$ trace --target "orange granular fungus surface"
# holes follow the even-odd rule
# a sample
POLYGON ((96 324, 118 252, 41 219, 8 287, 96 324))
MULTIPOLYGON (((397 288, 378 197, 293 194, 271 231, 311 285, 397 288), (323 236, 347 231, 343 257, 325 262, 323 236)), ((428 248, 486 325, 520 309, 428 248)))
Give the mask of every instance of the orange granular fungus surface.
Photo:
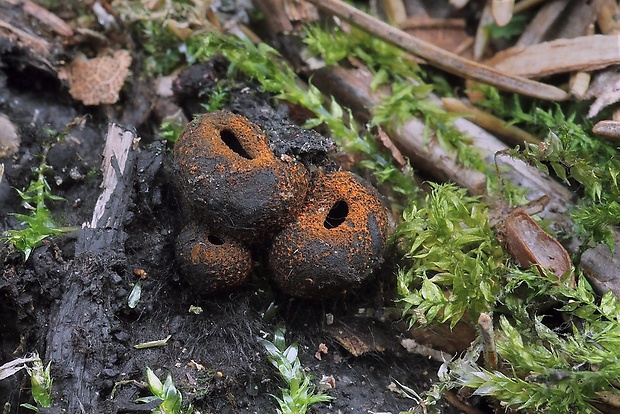
POLYGON ((190 161, 197 149, 209 149, 212 157, 220 156, 230 160, 231 164, 220 164, 231 172, 270 167, 277 161, 268 146, 266 137, 260 129, 242 116, 222 111, 203 115, 192 121, 184 131, 180 140, 184 141, 181 151, 186 155, 185 160, 190 161), (221 138, 222 131, 229 131, 234 134, 245 151, 252 159, 238 156, 221 138))
MULTIPOLYGON (((387 224, 387 216, 384 212, 385 208, 374 194, 358 182, 353 175, 347 172, 339 172, 328 175, 324 175, 318 179, 306 205, 312 207, 304 209, 299 215, 297 222, 304 233, 311 234, 315 237, 333 244, 338 244, 357 239, 366 243, 371 242, 371 236, 366 224, 370 213, 375 213, 380 228, 385 228, 387 224), (343 200, 350 206, 345 222, 334 228, 327 228, 324 224, 326 217, 335 202, 343 200)), ((365 244, 363 243, 357 247, 351 246, 352 252, 365 244)))
POLYGON ((308 190, 309 174, 303 165, 292 158, 278 159, 269 148, 267 138, 260 128, 243 116, 224 111, 219 111, 200 116, 187 125, 176 144, 174 158, 177 165, 177 183, 189 205, 198 206, 216 228, 239 235, 245 230, 244 240, 251 233, 277 230, 290 220, 298 210, 308 190))
POLYGON ((364 186, 353 174, 346 172, 338 172, 319 176, 296 220, 285 228, 275 239, 270 255, 270 265, 274 273, 275 280, 282 289, 295 296, 308 297, 327 297, 365 280, 381 261, 381 257, 388 231, 388 219, 386 210, 375 191, 364 186), (342 216, 336 225, 326 225, 326 220, 331 211, 340 201, 347 204, 346 213, 341 211, 342 216))
POLYGON ((194 222, 189 226, 184 228, 177 240, 176 248, 181 267, 186 279, 199 293, 211 293, 232 288, 245 281, 252 269, 252 261, 249 249, 239 242, 226 237, 222 238, 218 237, 220 243, 215 244, 209 241, 210 231, 206 227, 194 222))

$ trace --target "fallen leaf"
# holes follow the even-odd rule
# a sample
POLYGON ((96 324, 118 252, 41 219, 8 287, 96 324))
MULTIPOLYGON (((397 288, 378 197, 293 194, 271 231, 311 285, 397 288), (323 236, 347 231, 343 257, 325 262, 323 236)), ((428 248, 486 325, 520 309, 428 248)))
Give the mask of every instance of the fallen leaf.
POLYGON ((522 209, 515 209, 498 227, 498 238, 506 245, 509 252, 522 268, 528 268, 533 264, 545 269, 557 276, 558 283, 565 282, 569 287, 574 287, 575 283, 574 275, 572 273, 573 266, 569 255, 562 245, 553 237, 547 233, 522 209), (564 276, 569 278, 563 280, 564 276))
POLYGON ((402 21, 398 26, 404 31, 441 48, 462 56, 468 58, 472 57, 473 36, 468 35, 466 31, 466 23, 464 19, 436 19, 425 17, 413 16, 402 21))
POLYGON ((400 166, 404 166, 408 164, 407 163, 401 152, 399 150, 393 143, 385 131, 381 127, 377 127, 377 132, 380 139, 384 147, 389 149, 393 157, 400 166))

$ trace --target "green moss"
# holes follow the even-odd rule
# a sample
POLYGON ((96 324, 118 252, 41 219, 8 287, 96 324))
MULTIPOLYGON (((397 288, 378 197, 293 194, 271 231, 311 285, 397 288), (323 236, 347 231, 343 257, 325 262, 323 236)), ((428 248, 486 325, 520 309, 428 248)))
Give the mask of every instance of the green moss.
POLYGON ((30 211, 30 214, 24 214, 14 213, 13 216, 17 218, 24 227, 21 229, 14 229, 6 231, 3 237, 5 241, 9 243, 17 250, 24 254, 24 261, 27 261, 33 250, 37 247, 46 239, 50 237, 61 233, 66 230, 58 227, 52 218, 51 213, 46 203, 53 201, 64 201, 63 197, 59 197, 52 194, 50 186, 45 177, 45 173, 49 168, 43 160, 38 167, 34 168, 35 179, 31 181, 28 187, 22 190, 16 190, 22 200, 22 204, 26 209, 30 211))
POLYGON ((433 405, 446 390, 470 387, 475 395, 492 396, 503 406, 530 412, 561 413, 570 412, 597 413, 593 403, 603 391, 618 395, 613 383, 620 373, 620 301, 611 291, 600 297, 596 295, 582 274, 577 271, 577 287, 558 284, 556 278, 535 266, 527 270, 518 269, 496 239, 494 231, 489 227, 486 206, 454 185, 432 185, 433 191, 422 205, 413 204, 408 208, 392 239, 402 256, 398 280, 399 295, 404 317, 412 326, 448 322, 453 326, 459 319, 475 327, 479 312, 491 313, 498 325, 495 329, 495 343, 501 362, 501 369, 491 371, 479 365, 482 339, 478 338, 467 353, 445 363, 441 370, 440 381, 424 394, 423 402, 413 412, 435 413, 433 405), (544 317, 551 305, 560 316, 544 317), (565 321, 558 327, 557 320, 565 321))
POLYGON ((427 324, 450 321, 452 327, 468 313, 467 321, 475 322, 481 312, 493 311, 501 289, 502 269, 504 254, 489 225, 487 207, 480 203, 478 198, 467 196, 466 191, 451 184, 443 185, 431 184, 433 189, 421 208, 414 202, 403 212, 403 221, 397 228, 391 240, 396 244, 403 257, 402 266, 398 274, 398 289, 403 311, 411 326, 415 323, 427 324))
POLYGON ((546 137, 542 145, 529 144, 523 149, 517 148, 508 154, 522 159, 546 173, 550 173, 568 185, 575 187, 583 196, 578 205, 572 212, 572 218, 578 229, 578 235, 584 238, 584 248, 593 243, 606 243, 613 252, 614 243, 610 227, 620 224, 620 188, 617 183, 620 172, 620 160, 616 146, 607 140, 594 136, 590 133, 592 126, 591 122, 583 117, 575 106, 564 109, 557 104, 551 104, 534 101, 525 105, 517 94, 507 98, 491 87, 480 87, 487 98, 477 104, 487 108, 510 124, 516 125, 538 136, 546 137))
POLYGON ((313 377, 303 368, 298 357, 298 346, 295 342, 287 346, 285 339, 285 328, 279 327, 275 329, 273 342, 263 339, 259 339, 268 354, 268 358, 274 367, 277 368, 282 378, 286 383, 287 388, 281 388, 283 398, 275 397, 279 407, 277 410, 277 414, 305 414, 311 405, 322 402, 330 402, 334 398, 317 392, 312 384, 313 377))

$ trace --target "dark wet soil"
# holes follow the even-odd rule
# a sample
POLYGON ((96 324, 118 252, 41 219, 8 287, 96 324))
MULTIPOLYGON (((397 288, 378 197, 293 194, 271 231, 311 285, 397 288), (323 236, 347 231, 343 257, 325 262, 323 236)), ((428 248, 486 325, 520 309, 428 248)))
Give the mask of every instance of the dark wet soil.
MULTIPOLYGON (((144 381, 147 365, 163 379, 169 371, 183 395, 200 413, 268 413, 277 411, 274 399, 283 385, 257 338, 270 338, 277 325, 286 325, 288 340, 299 342, 299 358, 313 376, 333 375, 336 388, 328 391, 334 402, 313 406, 311 412, 326 413, 400 412, 416 404, 387 389, 395 380, 420 392, 429 387, 439 365, 417 355, 409 355, 398 345, 402 334, 394 324, 359 314, 361 309, 380 309, 391 304, 389 295, 392 272, 386 267, 360 289, 328 301, 296 300, 278 291, 269 280, 267 268, 258 264, 243 287, 217 296, 202 297, 182 279, 175 261, 174 244, 184 214, 171 184, 171 145, 159 138, 151 121, 123 124, 139 131, 140 140, 117 244, 99 246, 84 235, 81 223, 90 222, 102 179, 100 167, 108 121, 142 119, 128 113, 143 96, 126 94, 115 107, 85 107, 72 100, 65 87, 45 74, 0 66, 0 110, 16 125, 22 140, 17 154, 1 159, 6 171, 0 186, 0 231, 20 227, 12 212, 24 212, 17 192, 33 178, 32 169, 45 157, 51 169, 47 175, 53 193, 67 200, 49 204, 55 219, 63 226, 76 226, 71 233, 45 241, 24 264, 22 255, 3 244, 0 251, 2 273, 0 280, 0 364, 37 351, 45 363, 50 362, 54 385, 53 407, 45 412, 92 413, 149 412, 152 406, 135 405, 135 399, 149 394, 136 383, 144 381), (355 357, 326 329, 328 313, 337 322, 371 341, 371 351, 355 357), (139 275, 143 275, 141 300, 132 310, 126 300, 139 275), (168 338, 167 346, 135 350, 134 344, 168 338), (85 121, 61 139, 55 134, 63 131, 78 117, 85 121), (327 353, 315 358, 320 344, 327 345, 327 353), (190 306, 200 306, 202 313, 190 313, 190 306)), ((331 141, 315 133, 291 134, 285 108, 276 108, 276 117, 258 109, 246 115, 263 125, 275 142, 280 134, 287 137, 273 151, 292 152, 304 160, 337 168, 324 154, 331 141)), ((30 412, 19 405, 32 402, 27 374, 23 371, 0 382, 0 401, 9 413, 30 412)), ((176 95, 189 118, 199 105, 185 85, 176 95)), ((247 91, 228 104, 230 109, 242 113, 247 107, 247 91)), ((255 108, 265 108, 269 100, 260 98, 255 108)))

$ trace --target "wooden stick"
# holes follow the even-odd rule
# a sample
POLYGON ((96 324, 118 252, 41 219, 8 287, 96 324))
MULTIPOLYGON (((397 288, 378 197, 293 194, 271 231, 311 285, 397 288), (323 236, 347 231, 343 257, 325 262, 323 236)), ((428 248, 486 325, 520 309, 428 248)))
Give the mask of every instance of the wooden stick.
POLYGON ((135 133, 117 124, 110 124, 107 133, 102 168, 104 176, 102 194, 98 200, 90 224, 85 224, 79 233, 75 249, 75 259, 69 263, 59 282, 63 286, 61 299, 55 301, 49 312, 49 326, 46 339, 45 361, 51 361, 56 376, 64 379, 62 389, 53 391, 58 405, 53 412, 82 413, 119 412, 111 407, 114 403, 104 400, 100 394, 101 372, 109 367, 111 355, 104 358, 91 351, 105 348, 111 352, 119 346, 112 337, 111 332, 122 331, 120 323, 114 312, 118 299, 108 293, 118 288, 121 278, 114 266, 124 267, 127 260, 125 253, 126 234, 124 228, 131 214, 130 209, 136 173, 137 151, 131 149, 138 137, 135 133))
POLYGON ((483 355, 485 366, 489 370, 493 371, 498 369, 499 362, 499 358, 496 350, 494 334, 493 321, 491 317, 488 313, 483 312, 479 316, 478 323, 482 337, 483 349, 483 355))
POLYGON ((108 128, 106 144, 104 151, 102 165, 102 171, 104 176, 102 186, 104 190, 100 195, 97 201, 89 228, 96 228, 100 227, 109 228, 119 228, 118 217, 113 218, 105 216, 111 211, 115 211, 122 205, 120 197, 113 198, 118 185, 122 180, 129 154, 132 147, 135 136, 132 132, 114 123, 110 123, 108 128), (112 207, 108 203, 116 204, 112 207))
POLYGON ((462 115, 479 126, 485 129, 501 136, 512 145, 518 145, 523 146, 524 142, 536 144, 540 144, 541 140, 521 129, 512 125, 508 125, 505 121, 489 113, 477 108, 458 99, 446 97, 441 99, 445 109, 462 115))
POLYGON ((511 75, 506 75, 495 69, 461 57, 415 37, 338 0, 308 0, 321 9, 337 16, 408 52, 425 59, 434 66, 453 74, 493 85, 501 89, 533 97, 547 100, 562 101, 569 98, 569 94, 554 86, 511 75))

